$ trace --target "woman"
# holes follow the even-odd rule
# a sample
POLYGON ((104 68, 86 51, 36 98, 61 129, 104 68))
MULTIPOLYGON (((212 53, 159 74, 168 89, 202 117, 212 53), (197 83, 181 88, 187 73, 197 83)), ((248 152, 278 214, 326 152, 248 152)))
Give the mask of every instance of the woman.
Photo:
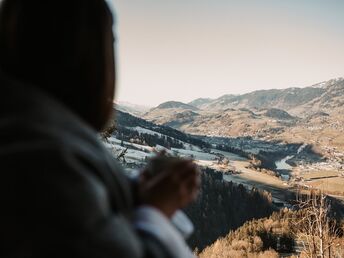
POLYGON ((136 184, 130 183, 114 160, 98 140, 97 132, 104 128, 111 115, 115 85, 113 18, 111 11, 103 0, 61 0, 57 1, 37 0, 3 0, 0 9, 0 156, 1 178, 0 182, 2 211, 0 226, 1 242, 0 257, 94 257, 98 258, 119 257, 127 258, 146 257, 192 257, 191 253, 178 232, 169 221, 175 212, 186 205, 195 198, 199 184, 196 165, 189 161, 182 161, 151 179, 145 179, 136 184))

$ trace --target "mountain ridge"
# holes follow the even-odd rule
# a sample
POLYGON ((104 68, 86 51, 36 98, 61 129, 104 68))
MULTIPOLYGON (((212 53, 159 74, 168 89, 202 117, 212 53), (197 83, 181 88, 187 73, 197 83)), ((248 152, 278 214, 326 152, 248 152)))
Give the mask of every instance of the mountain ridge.
POLYGON ((271 107, 271 103, 268 101, 275 101, 274 107, 287 110, 296 105, 305 104, 314 99, 329 90, 330 87, 337 84, 341 84, 344 82, 344 78, 341 77, 325 81, 305 87, 291 87, 283 89, 270 89, 258 90, 243 94, 233 95, 235 94, 226 94, 214 99, 206 98, 195 99, 187 104, 192 105, 200 109, 218 108, 219 110, 236 107, 238 108, 242 107, 251 108, 267 108, 271 107))
POLYGON ((324 152, 329 148, 335 148, 344 149, 344 139, 343 135, 344 129, 344 78, 338 78, 301 88, 292 87, 285 89, 260 90, 240 95, 225 95, 216 99, 203 98, 189 102, 184 110, 180 104, 178 108, 156 108, 145 114, 144 118, 158 124, 167 125, 190 134, 226 137, 255 137, 266 140, 279 140, 293 142, 304 142, 322 147, 324 152), (191 111, 190 103, 196 105, 198 110, 191 111))
POLYGON ((164 102, 157 106, 155 109, 161 109, 176 108, 189 109, 193 111, 197 111, 198 109, 197 107, 178 101, 166 101, 168 102, 164 102))

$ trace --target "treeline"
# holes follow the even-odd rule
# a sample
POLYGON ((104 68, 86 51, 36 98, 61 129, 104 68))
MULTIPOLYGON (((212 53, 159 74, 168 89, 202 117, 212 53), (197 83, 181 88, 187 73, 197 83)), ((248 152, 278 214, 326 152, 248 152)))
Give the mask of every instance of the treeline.
POLYGON ((167 136, 176 140, 182 141, 199 147, 203 149, 212 147, 207 143, 202 140, 174 129, 170 127, 166 126, 157 125, 153 123, 149 122, 145 120, 120 111, 116 111, 116 115, 114 117, 116 129, 119 133, 123 132, 125 128, 130 127, 135 127, 137 126, 148 129, 167 136))
POLYGON ((295 254, 291 257, 320 257, 324 258, 337 257, 344 257, 344 223, 339 219, 334 218, 331 214, 332 204, 324 195, 316 195, 312 194, 307 197, 300 200, 293 210, 286 208, 274 213, 269 218, 255 219, 247 222, 235 231, 231 231, 227 236, 219 239, 210 246, 204 249, 198 256, 201 258, 237 258, 245 257, 249 258, 258 257, 279 257, 284 254, 295 254))
POLYGON ((146 145, 153 147, 157 145, 163 146, 164 147, 168 149, 173 148, 184 148, 184 146, 182 142, 173 138, 164 135, 154 134, 141 133, 137 131, 123 127, 119 127, 115 134, 117 139, 124 141, 128 141, 126 142, 132 141, 139 144, 146 145))
POLYGON ((205 249, 199 255, 200 258, 225 258, 232 257, 230 258, 249 257, 279 257, 278 253, 293 253, 295 249, 295 242, 293 233, 291 229, 292 227, 291 218, 296 216, 294 212, 284 209, 279 212, 275 212, 268 218, 260 219, 256 219, 246 222, 245 224, 235 231, 231 231, 227 236, 218 240, 213 244, 205 249))
POLYGON ((260 218, 268 216, 273 212, 272 202, 272 198, 269 193, 260 191, 256 189, 248 190, 242 185, 238 185, 231 182, 222 181, 222 173, 214 171, 206 168, 202 174, 202 184, 200 194, 196 202, 186 209, 186 212, 193 222, 195 226, 195 232, 189 241, 191 247, 201 250, 212 243, 220 237, 227 235, 230 230, 238 229, 245 222, 254 218, 260 218))
POLYGON ((249 159, 251 159, 251 154, 241 149, 234 147, 231 146, 226 144, 217 144, 216 147, 216 149, 223 151, 230 152, 246 158, 249 159))
POLYGON ((233 153, 246 158, 249 159, 258 161, 260 162, 256 163, 255 162, 256 168, 274 169, 276 168, 275 161, 286 156, 285 152, 274 153, 261 151, 257 154, 255 154, 249 153, 241 149, 227 145, 223 144, 219 144, 215 147, 220 150, 233 153), (272 155, 274 155, 273 159, 272 155))

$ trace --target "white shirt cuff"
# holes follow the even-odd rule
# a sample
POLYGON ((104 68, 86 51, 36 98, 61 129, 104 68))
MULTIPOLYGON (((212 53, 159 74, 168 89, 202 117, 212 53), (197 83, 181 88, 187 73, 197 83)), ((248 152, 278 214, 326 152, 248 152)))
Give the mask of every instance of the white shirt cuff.
POLYGON ((187 245, 181 234, 170 221, 169 219, 158 210, 150 206, 142 206, 135 210, 135 225, 138 229, 148 233, 159 239, 170 252, 172 254, 176 257, 191 258, 195 257, 190 249, 187 245))

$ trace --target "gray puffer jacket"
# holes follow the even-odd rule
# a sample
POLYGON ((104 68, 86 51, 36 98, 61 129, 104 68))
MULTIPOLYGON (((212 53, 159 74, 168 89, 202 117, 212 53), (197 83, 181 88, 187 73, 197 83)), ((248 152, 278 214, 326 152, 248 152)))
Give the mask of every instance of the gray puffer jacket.
POLYGON ((23 85, 1 78, 0 83, 0 169, 1 173, 0 186, 0 233, 1 237, 0 248, 0 257, 37 258, 60 258, 64 257, 83 258, 141 258, 145 257, 160 258, 171 257, 159 240, 134 228, 131 221, 134 209, 131 185, 118 165, 98 139, 97 134, 75 115, 60 103, 31 86, 23 85))

